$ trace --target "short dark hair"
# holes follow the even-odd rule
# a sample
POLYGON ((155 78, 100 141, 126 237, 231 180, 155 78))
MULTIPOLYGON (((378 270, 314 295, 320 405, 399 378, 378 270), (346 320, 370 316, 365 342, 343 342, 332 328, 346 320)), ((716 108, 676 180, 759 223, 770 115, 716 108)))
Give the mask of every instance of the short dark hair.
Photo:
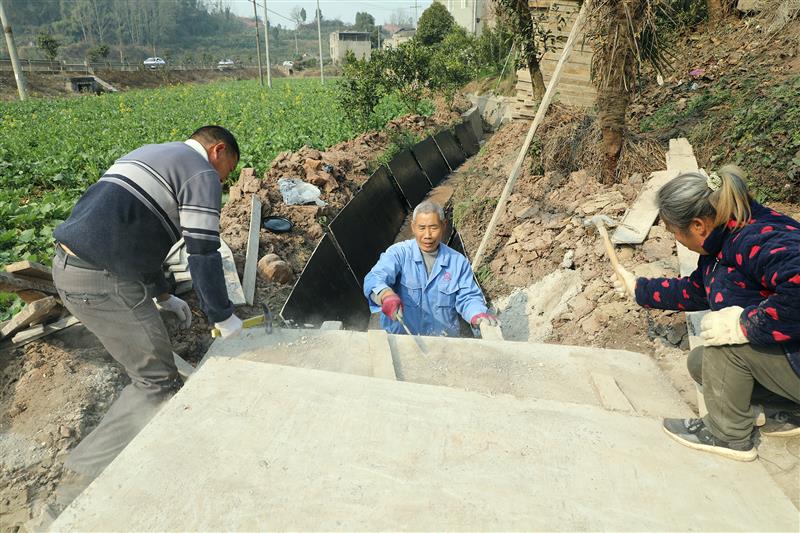
POLYGON ((207 144, 222 142, 233 151, 238 159, 240 158, 240 152, 238 144, 232 133, 228 130, 220 126, 214 125, 206 125, 196 130, 190 137, 196 140, 205 146, 207 144))

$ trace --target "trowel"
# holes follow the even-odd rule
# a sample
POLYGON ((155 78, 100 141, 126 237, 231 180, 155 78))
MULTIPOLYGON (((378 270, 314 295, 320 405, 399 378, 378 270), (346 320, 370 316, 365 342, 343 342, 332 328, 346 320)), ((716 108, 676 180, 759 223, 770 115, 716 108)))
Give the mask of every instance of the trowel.
POLYGON ((397 316, 397 319, 404 329, 407 334, 408 335, 413 338, 415 343, 423 356, 427 358, 427 350, 422 342, 422 339, 417 335, 413 335, 403 320, 402 316, 397 316))

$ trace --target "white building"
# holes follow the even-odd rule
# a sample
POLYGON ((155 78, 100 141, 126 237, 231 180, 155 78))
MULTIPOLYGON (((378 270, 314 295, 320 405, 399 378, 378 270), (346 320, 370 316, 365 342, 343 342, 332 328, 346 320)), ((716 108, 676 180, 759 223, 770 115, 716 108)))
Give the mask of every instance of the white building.
POLYGON ((481 34, 489 19, 494 19, 492 12, 494 2, 491 0, 434 0, 445 6, 454 19, 457 24, 476 36, 481 34))
POLYGON ((395 32, 393 33, 391 37, 387 38, 382 45, 383 48, 397 48, 399 45, 412 39, 416 33, 416 29, 412 28, 400 28, 395 32))
POLYGON ((330 52, 333 63, 337 64, 343 61, 348 51, 352 51, 357 59, 365 58, 369 60, 371 53, 371 41, 369 32, 341 31, 330 33, 330 52))

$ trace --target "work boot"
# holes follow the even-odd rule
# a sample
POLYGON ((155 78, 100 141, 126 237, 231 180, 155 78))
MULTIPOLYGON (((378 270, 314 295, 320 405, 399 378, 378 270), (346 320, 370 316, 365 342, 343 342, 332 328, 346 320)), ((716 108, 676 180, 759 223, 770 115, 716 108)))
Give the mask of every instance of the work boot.
POLYGON ((767 415, 764 424, 758 428, 763 436, 778 437, 787 437, 800 436, 800 413, 796 412, 782 411, 778 411, 773 414, 767 415))
POLYGON ((723 441, 713 435, 702 419, 693 418, 691 419, 664 419, 663 426, 664 431, 672 438, 679 443, 690 448, 717 454, 732 459, 742 461, 754 461, 757 456, 757 451, 751 440, 742 444, 734 444, 723 441))

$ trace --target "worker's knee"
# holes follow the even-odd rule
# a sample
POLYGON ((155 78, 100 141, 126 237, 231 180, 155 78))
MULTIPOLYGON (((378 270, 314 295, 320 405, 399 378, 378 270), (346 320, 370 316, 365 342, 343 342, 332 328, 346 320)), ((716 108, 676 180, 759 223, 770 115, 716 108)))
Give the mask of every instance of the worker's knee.
POLYGON ((703 346, 699 346, 690 351, 687 360, 687 366, 689 374, 695 382, 702 385, 702 368, 703 364, 704 348, 703 346))

